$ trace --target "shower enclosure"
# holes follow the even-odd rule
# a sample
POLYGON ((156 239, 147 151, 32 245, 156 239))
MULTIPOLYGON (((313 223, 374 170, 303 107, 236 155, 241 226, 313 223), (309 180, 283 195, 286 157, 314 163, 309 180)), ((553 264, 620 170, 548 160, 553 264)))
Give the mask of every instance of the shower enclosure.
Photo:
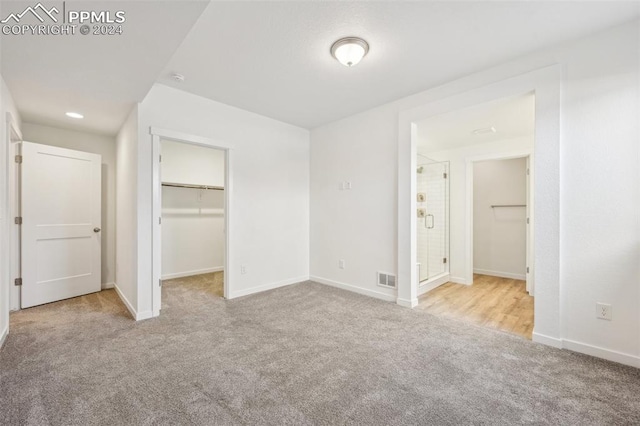
POLYGON ((449 273, 449 162, 440 162, 434 161, 418 153, 417 182, 417 251, 418 273, 420 285, 424 286, 437 280, 446 280, 449 273))

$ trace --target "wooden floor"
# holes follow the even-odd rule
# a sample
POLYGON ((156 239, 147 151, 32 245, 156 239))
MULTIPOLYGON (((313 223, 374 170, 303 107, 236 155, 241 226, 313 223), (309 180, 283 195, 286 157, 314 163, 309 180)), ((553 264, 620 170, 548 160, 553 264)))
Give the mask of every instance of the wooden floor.
POLYGON ((474 275, 474 282, 472 286, 452 283, 447 283, 423 295, 419 299, 418 308, 438 316, 460 319, 479 325, 497 329, 531 339, 533 329, 534 309, 533 297, 526 292, 524 281, 483 275, 474 275))

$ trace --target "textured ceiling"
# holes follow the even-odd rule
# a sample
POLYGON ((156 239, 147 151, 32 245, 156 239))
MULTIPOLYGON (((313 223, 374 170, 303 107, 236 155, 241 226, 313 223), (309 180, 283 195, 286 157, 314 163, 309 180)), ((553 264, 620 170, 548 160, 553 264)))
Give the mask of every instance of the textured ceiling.
POLYGON ((418 149, 421 154, 425 154, 477 144, 488 143, 494 141, 534 135, 535 115, 535 98, 533 94, 529 94, 518 97, 502 99, 439 115, 417 122, 418 149), (496 133, 473 134, 475 129, 485 129, 494 126, 496 133))
MULTIPOLYGON (((82 35, 78 33, 72 36, 2 35, 1 73, 13 96, 23 120, 29 122, 108 134, 116 134, 135 103, 143 99, 208 2, 144 1, 67 1, 65 6, 77 10, 124 10, 126 14, 122 35, 82 35), (63 115, 67 111, 78 111, 86 117, 82 120, 74 120, 63 115)), ((3 19, 11 12, 20 12, 35 2, 1 2, 0 13, 3 19)), ((43 1, 44 5, 62 10, 62 1, 43 1)), ((34 17, 27 17, 23 23, 38 24, 34 17)))
MULTIPOLYGON (((586 35, 638 17, 640 2, 456 2, 223 2, 181 1, 66 1, 68 6, 90 9, 126 10, 127 18, 124 35, 115 37, 87 36, 2 36, 1 71, 25 121, 115 135, 134 103, 141 101, 155 81, 221 102, 306 128, 312 128, 495 65, 547 46, 586 35), (355 68, 343 67, 330 56, 329 49, 334 40, 349 35, 362 36, 372 47, 366 58, 355 68), (80 111, 87 118, 75 121, 64 117, 64 111, 80 111), (184 74, 187 80, 179 85, 169 78, 174 71, 184 74)), ((33 3, 1 1, 0 13, 3 17, 33 3)), ((63 3, 59 1, 42 1, 46 5, 63 3)))
POLYGON ((637 17, 640 3, 602 2, 451 2, 223 2, 210 4, 165 69, 160 82, 225 103, 306 128, 312 128, 487 68, 541 48, 591 33, 637 17), (362 36, 371 46, 369 54, 356 67, 348 68, 335 61, 328 51, 335 40, 350 35, 362 36), (173 71, 186 75, 186 81, 179 85, 167 78, 173 71))

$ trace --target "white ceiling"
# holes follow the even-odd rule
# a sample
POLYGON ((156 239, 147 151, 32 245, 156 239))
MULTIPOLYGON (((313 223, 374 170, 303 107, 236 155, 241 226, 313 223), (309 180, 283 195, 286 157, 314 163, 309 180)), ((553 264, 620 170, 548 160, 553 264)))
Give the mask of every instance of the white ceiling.
POLYGON ((532 93, 523 96, 498 100, 439 115, 417 122, 418 151, 422 154, 427 155, 431 153, 477 144, 488 143, 494 141, 534 135, 535 113, 535 97, 532 93), (495 127, 496 133, 474 134, 473 130, 484 128, 495 127))
MULTIPOLYGON (((127 13, 122 35, 26 36, 2 36, 1 72, 13 96, 23 120, 28 122, 116 135, 135 103, 143 99, 208 2, 145 1, 66 1, 66 7, 75 10, 123 10, 127 13), (85 115, 84 120, 74 120, 63 115, 68 111, 76 111, 85 115)), ((3 2, 0 11, 3 20, 10 12, 20 12, 37 1, 3 2)), ((55 6, 62 10, 62 1, 41 1, 48 7, 55 6)))
POLYGON ((487 68, 549 45, 588 34, 637 17, 640 2, 499 2, 491 1, 451 2, 212 2, 166 67, 160 82, 228 104, 306 128, 312 128, 487 68), (352 68, 344 67, 330 56, 330 46, 336 39, 351 35, 363 37, 371 44, 369 53, 360 64, 352 68), (179 85, 167 78, 173 71, 186 75, 186 81, 179 85))
MULTIPOLYGON (((2 36, 1 70, 25 121, 113 134, 117 132, 134 103, 142 100, 155 81, 302 127, 312 128, 486 68, 549 45, 579 37, 639 17, 639 2, 493 2, 210 2, 174 1, 114 1, 66 2, 76 8, 115 10, 119 8, 128 12, 124 36, 90 36, 56 37, 2 36), (369 54, 356 68, 346 68, 330 57, 329 49, 334 40, 347 35, 363 36, 371 46, 369 54), (72 121, 62 115, 70 109, 86 114, 84 120, 72 121), (168 78, 173 71, 183 73, 187 80, 179 85, 168 78)), ((23 9, 34 2, 9 2, 1 0, 2 13, 23 9)), ((61 2, 41 0, 47 5, 61 2)))

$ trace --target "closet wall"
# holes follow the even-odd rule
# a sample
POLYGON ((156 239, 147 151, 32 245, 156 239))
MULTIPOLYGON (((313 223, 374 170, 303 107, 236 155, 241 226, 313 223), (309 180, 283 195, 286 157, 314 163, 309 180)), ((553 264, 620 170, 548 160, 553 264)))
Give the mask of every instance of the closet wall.
MULTIPOLYGON (((224 190, 202 189, 162 186, 162 279, 168 279, 223 270, 225 237, 224 230, 224 205, 225 197, 224 190)), ((162 182, 192 185, 202 185, 214 187, 224 187, 224 151, 192 145, 162 140, 162 182)))
POLYGON ((519 207, 527 204, 526 183, 526 158, 516 158, 518 159, 482 161, 474 164, 473 197, 473 217, 474 273, 526 280, 526 207, 519 207), (493 207, 491 206, 518 205, 518 207, 493 207))

